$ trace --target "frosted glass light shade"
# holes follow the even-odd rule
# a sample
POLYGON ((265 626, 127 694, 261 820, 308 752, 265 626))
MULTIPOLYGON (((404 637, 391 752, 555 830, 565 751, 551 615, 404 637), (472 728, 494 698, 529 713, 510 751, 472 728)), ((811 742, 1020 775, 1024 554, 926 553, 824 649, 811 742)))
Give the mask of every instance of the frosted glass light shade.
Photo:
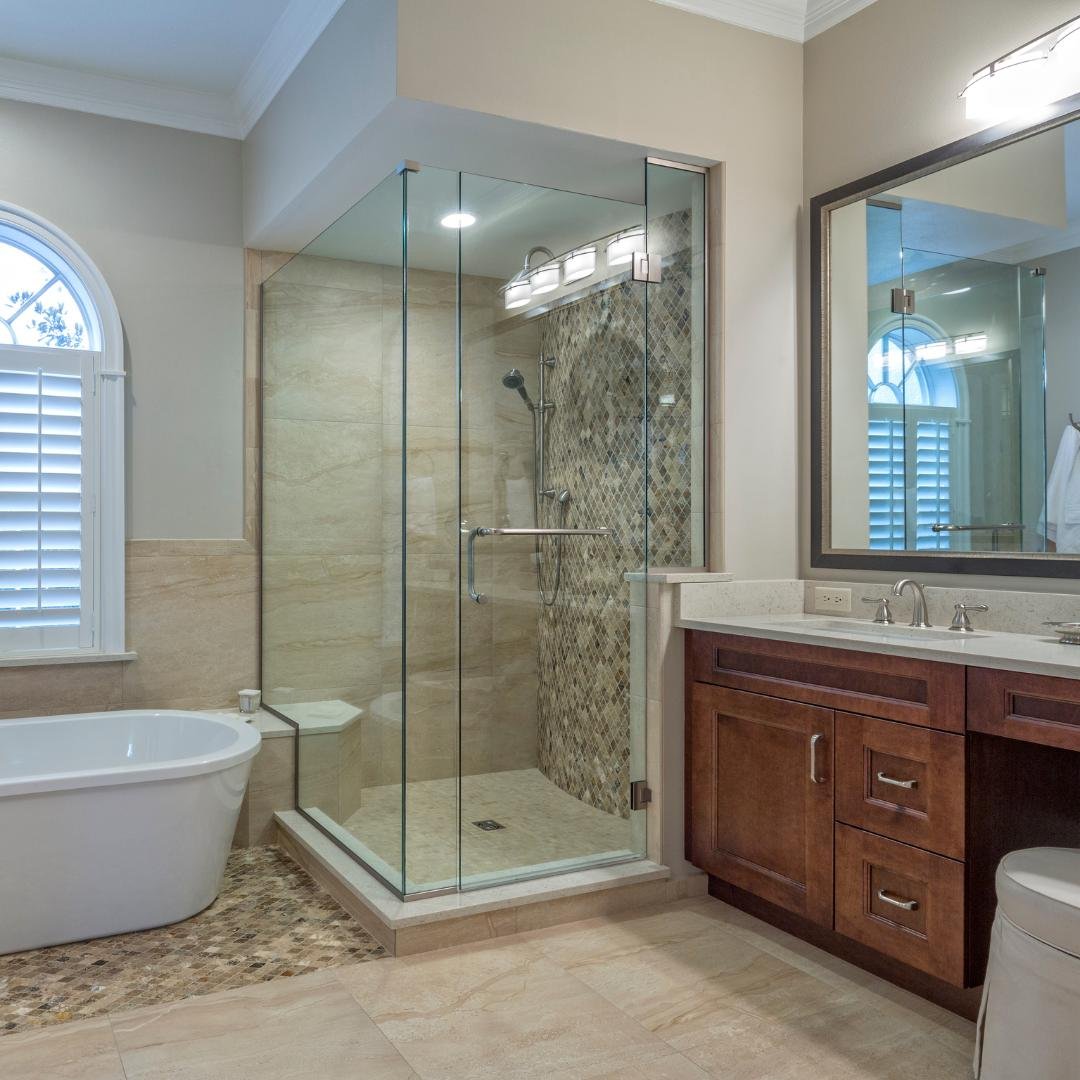
POLYGON ((957 356, 974 355, 979 354, 985 351, 988 343, 988 336, 984 333, 979 333, 954 338, 954 350, 957 356))
POLYGON ((560 281, 560 269, 557 262, 551 262, 541 266, 532 272, 529 278, 532 295, 542 295, 558 288, 560 281))
POLYGON ((569 284, 586 278, 595 272, 596 266, 596 248, 594 244, 571 252, 564 258, 562 265, 562 284, 569 284))
POLYGON ((640 228, 620 233, 608 243, 606 250, 607 266, 612 267, 629 264, 633 257, 634 251, 645 249, 644 230, 640 228))
POLYGON ((1035 110, 1056 99, 1054 69, 1047 54, 1015 63, 985 69, 974 76, 962 93, 967 118, 988 123, 994 123, 1035 110))
POLYGON ((532 295, 532 288, 527 280, 511 281, 503 288, 504 306, 505 310, 513 310, 525 306, 530 302, 532 295))

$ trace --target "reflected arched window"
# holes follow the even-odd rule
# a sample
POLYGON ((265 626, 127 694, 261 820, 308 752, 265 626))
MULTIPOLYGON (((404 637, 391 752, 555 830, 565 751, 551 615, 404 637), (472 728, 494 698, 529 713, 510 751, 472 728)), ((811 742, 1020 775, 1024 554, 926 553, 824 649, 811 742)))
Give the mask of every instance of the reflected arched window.
POLYGON ((948 360, 946 337, 929 324, 917 323, 910 318, 886 328, 869 347, 867 362, 869 493, 869 547, 879 550, 932 550, 949 548, 951 534, 933 530, 933 525, 948 524, 951 519, 951 426, 958 403, 958 387, 948 360))

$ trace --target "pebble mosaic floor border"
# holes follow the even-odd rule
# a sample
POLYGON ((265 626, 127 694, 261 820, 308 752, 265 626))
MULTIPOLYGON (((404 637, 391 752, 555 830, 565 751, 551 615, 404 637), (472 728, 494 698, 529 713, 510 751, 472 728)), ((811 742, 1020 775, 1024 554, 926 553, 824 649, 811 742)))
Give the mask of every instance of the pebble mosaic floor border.
POLYGON ((0 1035, 141 1006, 159 1004, 386 956, 385 950, 297 865, 272 846, 235 850, 230 856, 221 895, 209 908, 188 920, 156 929, 0 956, 0 1035))

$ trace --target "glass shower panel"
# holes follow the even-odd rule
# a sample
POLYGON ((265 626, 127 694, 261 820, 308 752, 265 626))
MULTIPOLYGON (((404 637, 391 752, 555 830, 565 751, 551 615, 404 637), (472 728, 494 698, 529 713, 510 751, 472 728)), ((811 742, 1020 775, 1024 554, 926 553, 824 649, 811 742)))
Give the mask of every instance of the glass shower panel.
MULTIPOLYGON (((1013 265, 903 248, 904 286, 913 292, 915 312, 903 318, 905 371, 903 393, 906 469, 906 547, 911 550, 1022 551, 1030 524, 1024 521, 1021 446, 1024 381, 1019 280, 1029 271, 1013 265)), ((1040 376, 1037 403, 1041 409, 1042 395, 1040 376)))
POLYGON ((403 290, 402 257, 403 178, 392 175, 265 282, 262 289, 263 437, 263 522, 262 661, 264 702, 296 727, 298 807, 314 823, 398 890, 403 886, 401 788, 404 746, 401 647, 401 545, 387 549, 385 538, 399 533, 402 514, 401 460, 391 432, 400 425, 403 290))
POLYGON ((644 813, 629 808, 632 762, 643 763, 643 708, 631 709, 631 573, 645 563, 645 286, 630 280, 631 252, 645 249, 644 206, 465 174, 461 178, 461 206, 476 222, 461 231, 461 448, 463 588, 461 614, 461 884, 465 888, 642 854, 644 813), (516 530, 574 530, 561 535, 516 530))
POLYGON ((405 893, 417 893, 458 887, 458 860, 458 607, 459 445, 465 470, 482 466, 469 458, 469 434, 459 431, 457 358, 458 318, 458 229, 451 224, 458 209, 458 173, 425 166, 406 175, 406 272, 404 409, 390 436, 400 438, 403 454, 396 446, 388 447, 387 460, 401 459, 404 472, 404 526, 399 535, 387 535, 387 548, 403 553, 403 683, 405 706, 405 893))

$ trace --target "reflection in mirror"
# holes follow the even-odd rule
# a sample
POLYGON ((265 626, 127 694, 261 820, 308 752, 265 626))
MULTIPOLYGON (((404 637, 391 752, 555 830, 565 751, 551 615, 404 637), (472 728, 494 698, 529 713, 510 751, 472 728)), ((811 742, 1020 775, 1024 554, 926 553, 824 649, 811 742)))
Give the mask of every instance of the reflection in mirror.
POLYGON ((1075 121, 836 208, 829 213, 828 348, 826 352, 825 550, 884 551, 1080 554, 1080 431, 1070 418, 1080 415, 1080 126, 1075 121))

